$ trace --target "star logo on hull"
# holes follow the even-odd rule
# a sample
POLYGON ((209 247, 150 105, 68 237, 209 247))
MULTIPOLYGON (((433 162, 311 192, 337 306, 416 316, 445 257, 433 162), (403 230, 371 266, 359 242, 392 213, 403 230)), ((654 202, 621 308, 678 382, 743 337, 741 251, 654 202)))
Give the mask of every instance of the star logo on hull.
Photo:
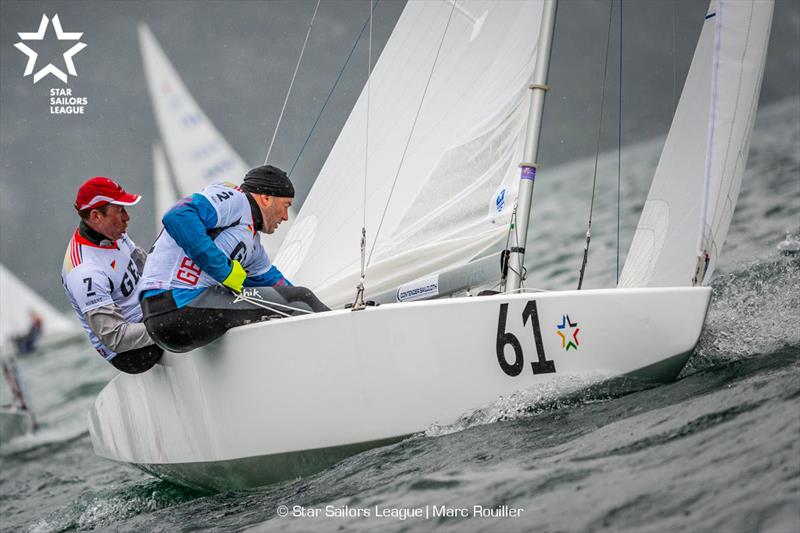
POLYGON ((577 350, 579 345, 578 334, 580 330, 577 322, 572 322, 569 317, 569 315, 562 315, 562 320, 561 324, 557 325, 557 334, 561 338, 562 348, 566 351, 573 349, 577 350))
POLYGON ((67 73, 50 63, 34 72, 39 54, 23 41, 43 41, 49 23, 52 22, 58 41, 79 41, 83 34, 82 32, 64 32, 57 14, 51 20, 43 14, 38 30, 34 32, 17 32, 21 41, 13 46, 29 57, 23 75, 28 76, 32 74, 34 85, 47 75, 51 74, 63 82, 68 84, 68 75, 77 76, 77 72, 72 58, 88 45, 79 42, 63 53, 63 57, 67 73))

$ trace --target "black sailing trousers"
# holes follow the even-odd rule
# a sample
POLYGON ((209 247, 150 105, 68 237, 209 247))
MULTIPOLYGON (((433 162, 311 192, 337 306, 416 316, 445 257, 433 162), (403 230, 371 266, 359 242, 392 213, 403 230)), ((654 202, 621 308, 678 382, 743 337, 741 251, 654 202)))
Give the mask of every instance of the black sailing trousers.
POLYGON ((144 298, 142 302, 143 320, 149 334, 158 345, 168 351, 182 353, 208 344, 219 337, 231 328, 251 323, 283 317, 280 313, 267 309, 248 300, 255 299, 288 315, 303 314, 288 308, 300 309, 304 311, 321 312, 330 310, 309 289, 302 287, 257 287, 245 289, 247 299, 243 299, 228 289, 220 286, 208 288, 184 307, 178 308, 170 291, 144 298))

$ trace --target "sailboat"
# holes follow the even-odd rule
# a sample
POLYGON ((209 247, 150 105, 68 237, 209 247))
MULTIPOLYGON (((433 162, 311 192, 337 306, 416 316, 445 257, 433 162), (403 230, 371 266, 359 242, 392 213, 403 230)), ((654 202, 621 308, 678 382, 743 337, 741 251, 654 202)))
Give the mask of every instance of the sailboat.
POLYGON ((0 366, 3 375, 0 382, 10 394, 3 394, 3 402, 9 401, 0 406, 0 444, 17 436, 29 433, 35 428, 35 420, 28 403, 16 360, 16 353, 22 348, 20 339, 28 334, 34 319, 39 322, 40 331, 24 350, 30 350, 35 347, 50 346, 82 336, 82 330, 77 322, 68 318, 49 304, 15 275, 4 265, 0 264, 0 366))
POLYGON ((27 332, 31 324, 31 315, 35 314, 42 320, 42 334, 40 341, 47 344, 62 341, 70 337, 81 335, 82 331, 77 321, 72 320, 56 309, 29 287, 4 265, 0 264, 0 342, 3 354, 9 354, 14 352, 13 337, 21 335, 27 332))
POLYGON ((316 472, 358 451, 396 441, 438 423, 448 425, 464 413, 523 389, 534 389, 562 376, 627 377, 657 382, 675 379, 699 340, 712 293, 708 285, 725 239, 744 170, 757 106, 772 15, 771 2, 711 2, 682 94, 618 288, 532 292, 524 289, 524 250, 534 179, 556 3, 548 1, 409 2, 275 260, 284 273, 335 306, 354 301, 355 288, 362 279, 368 296, 394 294, 394 303, 289 318, 235 328, 215 342, 188 355, 165 354, 163 363, 145 374, 117 376, 99 395, 90 414, 90 433, 96 454, 189 486, 224 489, 256 486, 316 472), (496 295, 444 298, 462 287, 452 279, 484 283, 485 256, 507 242, 501 289, 496 295), (370 229, 366 245, 358 246, 362 226, 370 229), (369 121, 369 151, 363 137, 369 121))

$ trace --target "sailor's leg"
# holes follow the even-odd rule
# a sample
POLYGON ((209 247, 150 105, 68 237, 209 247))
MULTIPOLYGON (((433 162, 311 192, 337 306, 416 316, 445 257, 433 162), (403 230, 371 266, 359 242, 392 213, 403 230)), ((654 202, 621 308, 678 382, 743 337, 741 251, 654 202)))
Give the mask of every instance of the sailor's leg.
POLYGON ((163 353, 163 349, 157 345, 154 344, 140 348, 119 353, 110 361, 113 366, 122 372, 130 374, 136 374, 144 372, 153 367, 160 359, 163 353))
POLYGON ((177 308, 170 292, 143 299, 142 306, 145 325, 152 338, 164 349, 175 352, 186 352, 205 345, 219 337, 230 328, 282 316, 279 314, 249 302, 225 288, 217 287, 209 287, 199 296, 182 308, 177 308))

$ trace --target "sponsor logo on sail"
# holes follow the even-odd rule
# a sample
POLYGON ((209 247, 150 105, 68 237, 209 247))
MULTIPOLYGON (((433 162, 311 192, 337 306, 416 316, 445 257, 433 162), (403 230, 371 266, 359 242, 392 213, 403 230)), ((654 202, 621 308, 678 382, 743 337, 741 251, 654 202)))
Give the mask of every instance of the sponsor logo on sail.
POLYGON ((577 350, 580 344, 579 342, 578 335, 580 329, 577 322, 572 322, 569 317, 569 315, 562 315, 562 319, 561 323, 557 325, 557 329, 556 333, 560 337, 563 349, 566 351, 573 349, 577 350))
POLYGON ((497 193, 495 200, 495 208, 497 213, 501 213, 505 206, 505 202, 507 190, 504 188, 497 193))

